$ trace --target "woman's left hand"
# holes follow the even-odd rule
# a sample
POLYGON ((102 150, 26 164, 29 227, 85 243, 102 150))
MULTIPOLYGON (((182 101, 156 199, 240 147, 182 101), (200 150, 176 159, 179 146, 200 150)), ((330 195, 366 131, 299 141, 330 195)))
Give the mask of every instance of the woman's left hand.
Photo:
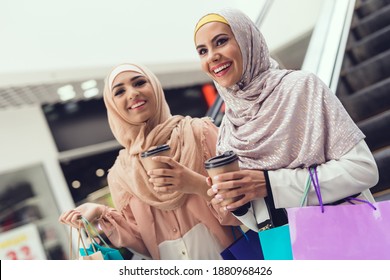
POLYGON ((212 178, 213 184, 211 188, 207 191, 208 195, 214 197, 211 201, 213 204, 221 206, 221 211, 234 210, 250 201, 255 200, 259 198, 263 198, 267 196, 266 183, 263 171, 259 170, 241 170, 222 174, 221 174, 212 178), (234 198, 234 202, 227 204, 223 202, 224 200, 234 198))
POLYGON ((170 157, 162 156, 156 156, 152 159, 154 160, 168 164, 170 167, 170 169, 158 169, 150 170, 148 174, 150 178, 149 180, 154 186, 155 191, 160 192, 169 192, 179 191, 185 193, 192 193, 201 194, 203 188, 204 192, 204 195, 206 195, 207 185, 205 182, 205 176, 199 174, 184 166, 170 157))

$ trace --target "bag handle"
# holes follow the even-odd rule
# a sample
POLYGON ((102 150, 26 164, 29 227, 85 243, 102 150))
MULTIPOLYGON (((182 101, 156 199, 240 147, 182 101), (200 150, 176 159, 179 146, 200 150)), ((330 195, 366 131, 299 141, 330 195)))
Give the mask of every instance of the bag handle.
MULTIPOLYGON (((322 199, 320 188, 317 171, 317 166, 315 166, 309 168, 309 173, 311 181, 316 192, 319 203, 321 207, 321 212, 324 213, 324 205, 322 199)), ((376 208, 373 204, 366 200, 359 199, 354 197, 346 197, 345 200, 351 204, 355 204, 352 202, 353 200, 366 203, 375 210, 376 210, 376 208)))
POLYGON ((242 226, 236 226, 238 227, 231 226, 232 231, 234 239, 235 240, 239 239, 235 236, 234 230, 236 227, 245 238, 246 240, 250 240, 249 239, 246 233, 241 227, 242 226))
POLYGON ((318 200, 321 208, 321 212, 324 213, 324 207, 321 194, 320 187, 319 185, 317 171, 316 166, 314 167, 310 167, 309 170, 309 174, 314 188, 317 195, 318 200))
POLYGON ((96 241, 91 237, 96 236, 97 236, 102 243, 107 247, 110 248, 110 247, 101 236, 98 232, 98 231, 93 224, 90 223, 86 218, 82 216, 81 219, 84 225, 84 228, 86 232, 90 239, 90 240, 95 252, 95 249, 93 243, 97 244, 96 243, 96 241))
POLYGON ((300 207, 303 207, 305 204, 306 203, 308 194, 310 187, 311 184, 310 175, 308 175, 304 192, 300 205, 300 207))
POLYGON ((352 202, 353 200, 366 203, 372 208, 375 210, 377 210, 377 209, 373 204, 366 200, 359 199, 354 197, 348 197, 345 199, 348 203, 353 204, 355 203, 352 202))
POLYGON ((70 229, 69 234, 69 257, 71 261, 73 259, 73 255, 72 240, 72 232, 73 230, 71 226, 68 228, 70 229))
MULTIPOLYGON (((81 235, 81 225, 80 228, 77 228, 78 236, 77 248, 80 248, 80 240, 82 244, 82 245, 86 255, 88 256, 88 252, 87 252, 85 244, 83 239, 81 235)), ((72 239, 73 241, 72 236, 73 228, 74 227, 70 226, 69 240, 69 256, 70 260, 73 260, 73 256, 72 239)))
MULTIPOLYGON (((86 225, 84 223, 84 229, 87 236, 90 242, 92 248, 95 254, 97 251, 95 247, 96 242, 95 241, 93 238, 93 234, 92 236, 89 230, 88 230, 86 225)), ((89 255, 87 254, 89 253, 85 252, 87 256, 89 255)))

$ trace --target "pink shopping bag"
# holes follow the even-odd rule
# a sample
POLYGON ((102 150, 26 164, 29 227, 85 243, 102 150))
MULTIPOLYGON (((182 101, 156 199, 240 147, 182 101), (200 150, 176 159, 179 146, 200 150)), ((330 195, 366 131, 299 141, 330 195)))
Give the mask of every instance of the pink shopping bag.
POLYGON ((320 206, 312 206, 291 208, 287 209, 293 255, 293 259, 302 260, 314 259, 317 260, 339 260, 343 259, 354 260, 374 260, 385 259, 390 260, 390 201, 383 201, 371 204, 371 203, 350 204, 323 206, 319 190, 318 179, 317 180, 317 195, 319 196, 320 206))
POLYGON ((328 260, 338 260, 342 259, 357 260, 374 260, 385 259, 390 260, 390 201, 381 201, 373 204, 376 210, 372 209, 368 204, 324 206, 324 213, 322 213, 319 206, 300 207, 287 209, 288 215, 293 256, 294 259, 303 260, 307 259, 328 260))

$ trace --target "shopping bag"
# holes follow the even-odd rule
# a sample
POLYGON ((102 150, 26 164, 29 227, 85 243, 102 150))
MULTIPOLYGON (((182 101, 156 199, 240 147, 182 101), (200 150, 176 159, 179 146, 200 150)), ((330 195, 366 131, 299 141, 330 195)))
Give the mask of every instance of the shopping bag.
POLYGON ((104 258, 102 252, 94 250, 91 252, 87 252, 86 246, 81 233, 81 228, 77 228, 78 236, 77 248, 79 248, 80 252, 79 256, 76 258, 73 254, 72 241, 72 237, 73 227, 70 227, 69 246, 69 259, 72 260, 104 260, 104 258), (80 248, 80 243, 82 244, 82 248, 80 248), (83 250, 83 253, 81 253, 81 250, 83 250))
POLYGON ((95 256, 95 254, 100 255, 102 255, 102 259, 107 260, 123 260, 123 258, 119 251, 116 249, 111 248, 106 245, 103 246, 98 244, 94 242, 94 243, 84 250, 84 248, 80 248, 80 253, 81 257, 93 257, 93 259, 97 258, 99 256, 95 256))
POLYGON ((88 253, 88 255, 81 255, 79 256, 79 260, 104 260, 104 258, 102 252, 98 251, 92 253, 88 253))
MULTIPOLYGON (((293 260, 292 248, 291 243, 290 233, 290 229, 288 224, 280 225, 275 227, 273 221, 276 213, 272 199, 270 201, 272 205, 269 206, 269 214, 271 219, 270 224, 268 229, 263 230, 259 230, 258 234, 264 258, 264 260, 293 260)), ((310 183, 310 177, 307 182, 303 197, 301 202, 301 206, 305 203, 309 189, 310 183)))
POLYGON ((89 247, 84 247, 79 249, 80 256, 84 258, 87 257, 91 257, 94 259, 100 258, 100 254, 102 255, 104 260, 123 260, 123 257, 119 251, 119 250, 110 247, 101 236, 98 232, 96 228, 85 218, 81 216, 81 219, 84 225, 84 229, 90 241, 89 247), (103 245, 97 243, 93 236, 97 237, 103 245))
POLYGON ((302 260, 314 259, 317 260, 369 260, 390 259, 390 201, 385 201, 373 203, 359 200, 359 204, 328 205, 323 205, 318 180, 316 169, 309 169, 313 185, 316 191, 320 206, 312 206, 293 208, 287 209, 293 255, 293 259, 302 260))
POLYGON ((221 255, 224 260, 264 260, 257 232, 249 230, 244 233, 222 252, 221 251, 221 255))
POLYGON ((287 224, 280 226, 271 228, 266 230, 260 231, 258 233, 263 255, 265 260, 293 260, 292 252, 290 236, 289 225, 287 224))

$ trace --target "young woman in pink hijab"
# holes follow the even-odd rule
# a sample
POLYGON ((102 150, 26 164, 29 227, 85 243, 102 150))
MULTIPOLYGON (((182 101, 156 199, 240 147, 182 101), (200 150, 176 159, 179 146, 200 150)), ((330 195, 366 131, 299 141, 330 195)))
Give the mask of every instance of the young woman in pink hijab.
POLYGON ((222 224, 237 225, 241 224, 233 215, 216 211, 210 202, 211 198, 207 194, 206 172, 204 168, 204 161, 215 154, 217 128, 209 118, 194 118, 179 116, 172 116, 159 81, 155 75, 144 66, 133 64, 123 64, 114 68, 105 80, 104 100, 106 107, 110 126, 115 137, 123 147, 108 174, 108 183, 115 208, 93 203, 87 203, 63 213, 58 220, 64 223, 78 228, 81 214, 90 221, 98 223, 112 244, 117 247, 125 247, 148 258, 157 259, 221 259, 220 252, 234 241, 231 227, 222 224), (171 157, 156 156, 156 160, 169 164, 171 169, 155 169, 147 173, 141 162, 140 154, 152 147, 169 143, 171 157))
MULTIPOLYGON (((210 13, 201 18, 195 28, 194 37, 196 49, 199 54, 202 70, 212 78, 217 89, 225 104, 225 114, 221 123, 217 145, 217 155, 232 149, 239 157, 241 171, 228 173, 213 179, 214 184, 208 193, 214 197, 212 202, 225 210, 231 210, 251 229, 256 230, 269 223, 269 209, 277 209, 276 224, 282 224, 287 221, 283 215, 283 208, 300 206, 301 201, 308 176, 308 167, 316 165, 324 203, 332 203, 349 196, 356 195, 374 201, 369 189, 378 182, 378 170, 374 159, 364 140, 365 137, 349 116, 337 98, 321 80, 313 74, 300 71, 278 69, 277 63, 271 58, 264 38, 251 19, 240 11, 227 9, 217 13, 210 13), (228 205, 224 205, 224 199, 235 197, 237 201, 228 205), (218 190, 230 190, 222 194, 218 190), (257 221, 252 220, 254 211, 257 221)), ((308 205, 319 205, 314 189, 308 193, 308 205)))

